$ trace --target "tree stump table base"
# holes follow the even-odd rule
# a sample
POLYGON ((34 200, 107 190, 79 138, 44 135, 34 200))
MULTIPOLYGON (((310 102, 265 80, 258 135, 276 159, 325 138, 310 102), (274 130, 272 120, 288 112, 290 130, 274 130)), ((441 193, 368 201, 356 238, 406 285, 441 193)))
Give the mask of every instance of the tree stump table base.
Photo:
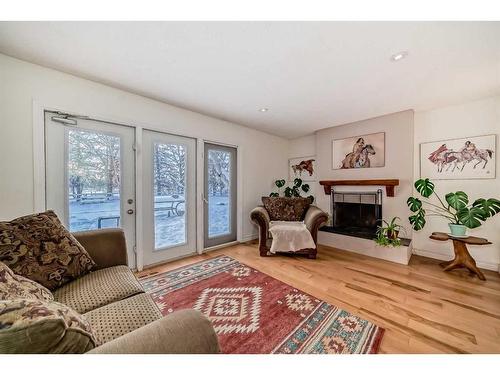
POLYGON ((468 251, 466 244, 481 245, 492 244, 485 239, 476 237, 457 238, 441 232, 435 232, 429 237, 432 239, 442 241, 452 240, 455 256, 456 257, 452 260, 440 263, 440 267, 444 267, 444 271, 450 271, 459 268, 467 268, 471 274, 477 275, 479 279, 485 281, 486 279, 484 275, 477 266, 475 261, 468 251))

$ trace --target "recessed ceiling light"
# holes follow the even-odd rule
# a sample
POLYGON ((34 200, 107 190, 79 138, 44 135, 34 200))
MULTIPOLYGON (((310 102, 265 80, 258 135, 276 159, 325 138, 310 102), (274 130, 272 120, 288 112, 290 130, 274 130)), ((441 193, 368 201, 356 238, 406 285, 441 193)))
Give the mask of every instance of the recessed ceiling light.
POLYGON ((407 58, 408 53, 407 51, 403 51, 392 55, 391 57, 391 61, 395 62, 404 59, 406 56, 407 58))
POLYGON ((270 110, 267 108, 260 108, 259 111, 262 112, 266 112, 270 110))

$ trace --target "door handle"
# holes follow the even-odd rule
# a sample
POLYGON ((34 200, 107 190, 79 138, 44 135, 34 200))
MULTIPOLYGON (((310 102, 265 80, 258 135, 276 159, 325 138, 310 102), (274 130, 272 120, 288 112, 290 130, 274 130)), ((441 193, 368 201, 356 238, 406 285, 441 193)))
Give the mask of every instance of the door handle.
POLYGON ((204 195, 203 194, 202 199, 205 204, 208 204, 209 203, 207 199, 206 199, 204 195))
POLYGON ((126 211, 128 215, 129 213, 130 215, 134 213, 134 210, 133 209, 129 209, 126 211))

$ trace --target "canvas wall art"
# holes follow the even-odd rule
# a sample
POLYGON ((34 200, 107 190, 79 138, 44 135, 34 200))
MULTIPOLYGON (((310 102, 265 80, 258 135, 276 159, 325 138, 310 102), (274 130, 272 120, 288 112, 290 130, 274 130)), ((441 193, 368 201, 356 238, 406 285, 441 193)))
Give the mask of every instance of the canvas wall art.
POLYGON ((333 140, 332 149, 333 169, 347 169, 364 168, 385 167, 385 132, 371 134, 361 135, 353 137, 333 140))
POLYGON ((480 136, 424 143, 420 144, 420 173, 422 178, 439 179, 474 179, 495 178, 496 170, 496 135, 487 135, 485 136, 480 136))
POLYGON ((292 181, 296 178, 300 178, 304 181, 316 181, 316 161, 314 155, 309 157, 305 157, 295 158, 289 159, 289 180, 292 181))

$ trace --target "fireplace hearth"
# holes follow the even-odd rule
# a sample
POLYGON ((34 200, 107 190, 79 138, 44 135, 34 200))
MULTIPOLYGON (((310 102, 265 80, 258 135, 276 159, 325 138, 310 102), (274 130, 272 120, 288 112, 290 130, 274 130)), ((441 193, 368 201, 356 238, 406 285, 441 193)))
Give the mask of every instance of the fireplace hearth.
POLYGON ((382 190, 368 192, 358 192, 354 191, 346 192, 331 192, 331 204, 332 226, 324 226, 321 230, 334 233, 369 239, 374 239, 376 236, 376 232, 382 218, 382 190))

